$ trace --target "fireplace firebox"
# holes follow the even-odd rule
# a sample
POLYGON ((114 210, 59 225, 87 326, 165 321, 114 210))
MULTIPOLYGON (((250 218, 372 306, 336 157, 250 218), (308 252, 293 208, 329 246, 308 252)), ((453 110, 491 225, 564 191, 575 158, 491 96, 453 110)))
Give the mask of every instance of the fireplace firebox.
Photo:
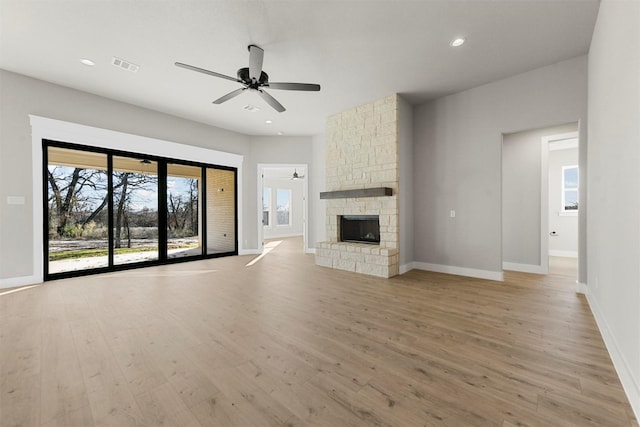
POLYGON ((362 243, 380 245, 380 236, 379 215, 342 215, 338 217, 340 225, 339 232, 340 241, 346 242, 362 243))

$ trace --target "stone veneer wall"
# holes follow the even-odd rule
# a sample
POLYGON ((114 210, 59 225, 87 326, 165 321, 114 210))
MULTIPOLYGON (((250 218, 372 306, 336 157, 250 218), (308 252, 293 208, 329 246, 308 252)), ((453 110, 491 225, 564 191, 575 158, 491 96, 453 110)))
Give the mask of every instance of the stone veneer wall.
POLYGON ((348 190, 364 188, 385 187, 393 188, 393 196, 360 198, 326 199, 328 241, 317 243, 315 264, 382 277, 391 277, 398 274, 399 228, 398 224, 399 210, 398 196, 399 182, 399 151, 398 96, 395 94, 331 116, 327 120, 326 138, 327 152, 326 191, 348 190), (338 242, 339 228, 338 215, 354 215, 358 214, 379 215, 380 227, 380 246, 374 245, 338 242))

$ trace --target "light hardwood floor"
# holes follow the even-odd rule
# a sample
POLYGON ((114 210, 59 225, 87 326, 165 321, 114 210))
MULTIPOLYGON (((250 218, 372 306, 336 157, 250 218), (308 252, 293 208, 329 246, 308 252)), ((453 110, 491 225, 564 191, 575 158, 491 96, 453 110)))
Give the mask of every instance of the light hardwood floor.
POLYGON ((0 296, 0 425, 5 426, 128 426, 132 425, 203 426, 319 425, 328 426, 384 425, 401 426, 480 426, 553 425, 618 426, 637 425, 585 299, 575 293, 575 281, 563 276, 507 273, 504 283, 417 271, 387 280, 316 267, 312 255, 302 255, 300 239, 287 239, 254 265, 244 267, 253 257, 241 256, 51 282, 39 287, 0 296))

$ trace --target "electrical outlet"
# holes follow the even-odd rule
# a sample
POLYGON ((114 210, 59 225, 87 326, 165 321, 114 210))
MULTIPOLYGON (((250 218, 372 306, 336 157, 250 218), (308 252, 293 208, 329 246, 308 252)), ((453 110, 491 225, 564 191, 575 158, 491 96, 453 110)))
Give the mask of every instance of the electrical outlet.
POLYGON ((450 218, 454 218, 456 217, 456 213, 455 210, 450 210, 450 218))

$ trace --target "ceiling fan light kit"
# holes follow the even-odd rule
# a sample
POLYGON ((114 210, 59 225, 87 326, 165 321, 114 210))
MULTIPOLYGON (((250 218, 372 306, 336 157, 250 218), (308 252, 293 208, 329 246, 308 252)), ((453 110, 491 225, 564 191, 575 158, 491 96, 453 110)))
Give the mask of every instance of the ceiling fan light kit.
POLYGON ((262 70, 264 55, 264 50, 256 45, 249 45, 249 67, 240 68, 237 72, 237 77, 235 78, 208 70, 183 63, 175 62, 176 66, 216 77, 236 82, 245 86, 235 90, 213 101, 214 104, 221 104, 239 95, 245 91, 257 92, 264 101, 278 112, 283 112, 287 109, 272 96, 263 89, 266 88, 281 90, 308 91, 320 91, 320 85, 307 83, 286 83, 280 82, 274 83, 270 83, 268 74, 262 70))

